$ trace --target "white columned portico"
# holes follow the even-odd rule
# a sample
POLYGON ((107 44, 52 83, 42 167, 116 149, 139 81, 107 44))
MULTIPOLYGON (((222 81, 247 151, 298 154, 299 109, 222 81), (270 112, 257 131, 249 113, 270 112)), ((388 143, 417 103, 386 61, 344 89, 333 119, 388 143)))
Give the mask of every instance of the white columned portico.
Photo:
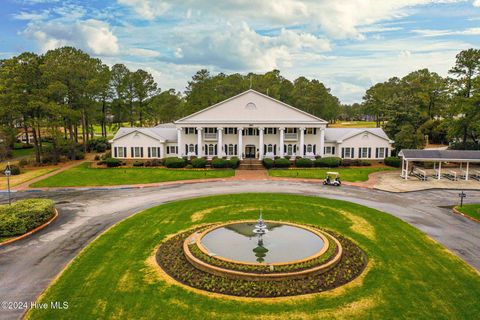
POLYGON ((280 140, 279 145, 280 143, 280 148, 279 153, 280 157, 283 157, 284 155, 284 136, 285 128, 281 127, 283 128, 279 128, 280 136, 280 140))
POLYGON ((222 127, 218 127, 217 130, 218 137, 218 141, 217 156, 222 157, 224 156, 223 139, 223 129, 222 127))
POLYGON ((264 154, 264 129, 265 128, 261 127, 259 129, 259 160, 263 160, 264 154))
POLYGON ((197 132, 197 157, 201 157, 203 156, 202 147, 203 144, 202 133, 203 128, 202 127, 198 127, 196 128, 197 132))
POLYGON ((238 133, 238 148, 237 152, 238 154, 238 158, 241 160, 243 160, 242 153, 243 155, 243 128, 239 128, 237 129, 238 133))
POLYGON ((320 128, 320 140, 319 149, 318 156, 319 154, 322 158, 324 155, 324 151, 325 133, 325 128, 320 128))
POLYGON ((183 149, 182 134, 183 128, 177 128, 177 146, 178 152, 177 156, 180 158, 183 157, 184 151, 183 153, 183 149))
POLYGON ((303 157, 305 156, 304 148, 305 132, 305 128, 300 128, 300 156, 303 157))

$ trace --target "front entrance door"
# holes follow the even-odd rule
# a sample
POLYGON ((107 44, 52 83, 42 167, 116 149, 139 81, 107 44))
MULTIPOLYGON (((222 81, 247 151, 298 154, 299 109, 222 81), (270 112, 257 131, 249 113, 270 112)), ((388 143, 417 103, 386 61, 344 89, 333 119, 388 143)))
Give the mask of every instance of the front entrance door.
POLYGON ((253 145, 246 145, 245 148, 245 158, 255 158, 256 151, 256 147, 253 145))

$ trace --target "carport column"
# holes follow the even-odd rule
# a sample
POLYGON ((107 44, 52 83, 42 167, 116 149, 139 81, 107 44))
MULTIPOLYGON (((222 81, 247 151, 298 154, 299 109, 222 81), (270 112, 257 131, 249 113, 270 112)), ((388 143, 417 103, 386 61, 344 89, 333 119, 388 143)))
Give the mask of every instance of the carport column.
POLYGON ((201 157, 203 156, 202 147, 203 144, 202 133, 203 128, 202 127, 198 127, 196 128, 197 132, 197 157, 201 157))
POLYGON ((183 128, 177 128, 177 145, 178 153, 177 155, 180 159, 183 155, 183 147, 182 136, 182 132, 183 128))
POLYGON ((325 132, 325 128, 321 127, 323 128, 320 128, 320 140, 319 149, 318 156, 319 154, 322 158, 324 155, 324 150, 325 132))
POLYGON ((405 175, 405 180, 408 180, 408 160, 406 160, 405 175))
POLYGON ((238 149, 237 151, 239 160, 241 160, 244 158, 242 157, 243 151, 243 128, 238 128, 238 149))
POLYGON ((405 178, 405 172, 404 169, 405 171, 404 161, 405 163, 404 158, 402 155, 402 165, 401 170, 402 168, 401 177, 404 178, 405 178))
POLYGON ((305 132, 305 128, 301 128, 299 129, 300 131, 300 156, 303 157, 305 156, 304 151, 304 141, 305 135, 304 137, 305 132))
POLYGON ((440 180, 441 176, 441 163, 442 163, 440 160, 438 170, 438 175, 437 180, 440 180))
POLYGON ((219 127, 217 128, 218 136, 218 141, 217 156, 222 157, 224 156, 223 143, 223 128, 219 127))
POLYGON ((279 156, 282 157, 284 156, 284 136, 285 128, 281 127, 283 128, 279 128, 280 136, 280 140, 279 145, 280 143, 279 150, 279 156))
POLYGON ((264 152, 264 129, 265 128, 262 127, 258 128, 259 132, 259 160, 263 160, 264 152))
POLYGON ((467 162, 466 165, 466 171, 465 180, 467 181, 469 180, 468 175, 469 177, 469 162, 467 162))

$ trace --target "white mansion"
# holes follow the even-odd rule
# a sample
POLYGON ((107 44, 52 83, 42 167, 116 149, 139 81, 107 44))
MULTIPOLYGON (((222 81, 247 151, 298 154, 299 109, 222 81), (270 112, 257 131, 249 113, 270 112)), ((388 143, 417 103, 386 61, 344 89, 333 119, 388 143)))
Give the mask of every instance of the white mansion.
POLYGON ((365 159, 378 160, 389 156, 392 142, 381 128, 362 129, 358 128, 326 128, 326 121, 253 90, 249 90, 170 124, 164 124, 151 128, 121 128, 110 142, 112 143, 112 154, 113 158, 140 159, 193 156, 211 158, 215 156, 222 157, 256 158, 258 159, 288 156, 297 156, 313 158, 317 156, 335 156, 347 159, 365 159))

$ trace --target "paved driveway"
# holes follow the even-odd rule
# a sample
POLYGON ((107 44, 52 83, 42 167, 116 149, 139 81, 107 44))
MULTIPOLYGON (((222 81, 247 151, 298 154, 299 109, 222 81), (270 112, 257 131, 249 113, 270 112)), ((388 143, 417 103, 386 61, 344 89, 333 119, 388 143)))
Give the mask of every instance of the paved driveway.
MULTIPOLYGON (((450 209, 441 207, 453 205, 458 201, 458 191, 437 190, 402 194, 395 194, 363 188, 351 187, 331 188, 314 183, 279 181, 225 181, 170 185, 161 187, 128 189, 106 190, 99 189, 32 192, 16 192, 14 198, 47 197, 55 200, 60 213, 59 219, 42 231, 16 243, 0 248, 0 301, 34 301, 56 276, 79 252, 87 244, 113 224, 141 210, 160 204, 181 199, 218 194, 254 192, 272 192, 311 195, 351 201, 387 212, 413 225, 444 245, 475 268, 480 271, 480 224, 452 213, 450 209)), ((22 311, 0 311, 0 319, 15 319, 21 317, 22 311)), ((470 191, 466 202, 480 202, 480 191, 470 191)), ((6 194, 0 194, 0 201, 6 201, 6 194)))

